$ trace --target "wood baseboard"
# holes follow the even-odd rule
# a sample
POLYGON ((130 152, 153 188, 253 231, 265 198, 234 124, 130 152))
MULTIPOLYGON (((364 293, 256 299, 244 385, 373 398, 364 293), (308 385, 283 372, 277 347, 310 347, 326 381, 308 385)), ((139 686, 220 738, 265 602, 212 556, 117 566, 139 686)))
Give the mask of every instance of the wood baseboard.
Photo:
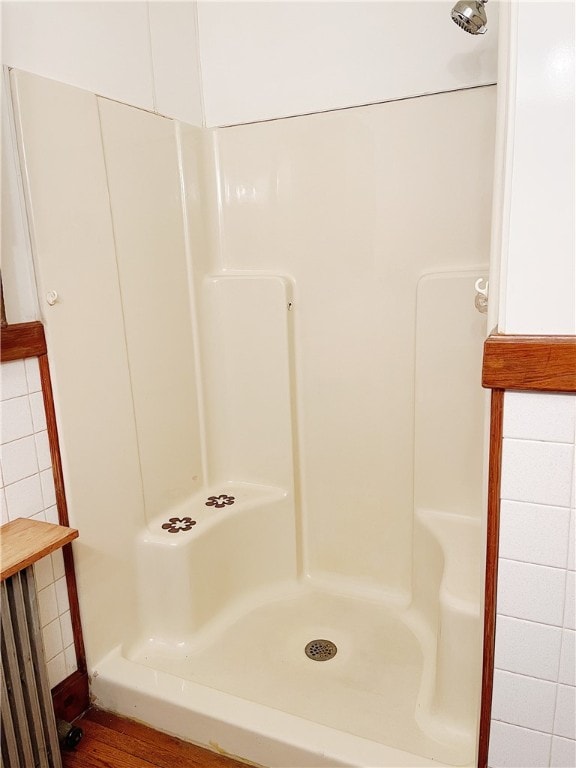
POLYGON ((87 672, 76 671, 59 684, 52 689, 52 698, 56 718, 71 722, 81 716, 88 708, 90 704, 89 689, 89 681, 87 672))

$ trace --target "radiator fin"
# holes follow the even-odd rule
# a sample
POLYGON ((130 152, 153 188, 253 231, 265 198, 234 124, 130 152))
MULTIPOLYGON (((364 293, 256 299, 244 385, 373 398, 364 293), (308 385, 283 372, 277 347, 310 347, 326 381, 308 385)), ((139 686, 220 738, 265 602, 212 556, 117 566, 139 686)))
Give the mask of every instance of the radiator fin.
POLYGON ((2 733, 1 744, 2 768, 62 768, 58 739, 49 683, 45 663, 33 570, 31 566, 2 582, 1 606, 2 708, 2 733))

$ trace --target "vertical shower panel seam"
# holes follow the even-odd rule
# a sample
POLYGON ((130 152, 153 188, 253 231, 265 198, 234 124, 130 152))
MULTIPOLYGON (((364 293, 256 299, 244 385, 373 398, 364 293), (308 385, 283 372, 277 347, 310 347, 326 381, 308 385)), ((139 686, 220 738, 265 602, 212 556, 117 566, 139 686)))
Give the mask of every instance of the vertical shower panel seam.
POLYGON ((174 126, 178 158, 178 165, 182 210, 184 246, 186 257, 186 265, 188 277, 191 328, 194 348, 192 352, 195 365, 196 403, 200 432, 201 459, 203 484, 210 484, 211 480, 207 454, 207 432, 205 414, 205 400, 203 370, 203 363, 201 351, 200 332, 200 320, 198 308, 200 290, 198 286, 194 268, 194 262, 190 238, 190 226, 188 206, 189 198, 186 188, 186 172, 184 165, 181 124, 174 120, 174 126))
POLYGON ((147 504, 142 466, 141 445, 141 436, 136 411, 136 405, 134 397, 133 375, 129 352, 129 347, 126 329, 126 321, 124 301, 118 259, 118 249, 110 189, 110 184, 107 163, 102 122, 102 115, 100 107, 100 97, 96 97, 96 103, 98 122, 98 127, 106 187, 106 197, 109 214, 114 254, 114 263, 122 322, 122 337, 128 378, 130 385, 130 400, 132 407, 132 418, 136 435, 136 449, 140 482, 140 493, 143 512, 145 517, 147 516, 147 504))

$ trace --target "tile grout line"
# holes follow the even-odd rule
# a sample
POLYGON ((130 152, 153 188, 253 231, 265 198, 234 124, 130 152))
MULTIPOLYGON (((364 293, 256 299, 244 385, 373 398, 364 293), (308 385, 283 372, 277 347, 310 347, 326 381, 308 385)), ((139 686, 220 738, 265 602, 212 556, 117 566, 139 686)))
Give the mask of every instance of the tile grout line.
POLYGON ((510 618, 515 619, 521 621, 526 621, 530 623, 537 624, 548 627, 555 627, 560 629, 564 628, 560 625, 556 624, 552 624, 542 621, 533 620, 525 618, 499 612, 496 616, 501 616, 505 618, 510 618))
POLYGON ((574 447, 574 439, 566 439, 566 440, 554 438, 537 438, 517 437, 513 437, 508 435, 504 435, 502 440, 513 440, 517 442, 538 444, 561 445, 566 445, 574 447))
MULTIPOLYGON (((558 706, 560 666, 562 657, 562 650, 564 643, 564 633, 566 613, 566 603, 568 575, 567 566, 565 570, 564 587, 564 595, 562 615, 562 630, 557 675, 555 695, 553 714, 551 735, 554 737, 556 729, 556 717, 558 706)), ((551 740, 550 749, 549 762, 551 766, 552 754, 552 742, 551 740)), ((568 553, 566 559, 566 567, 568 564, 568 553)))
POLYGON ((556 504, 545 503, 541 502, 529 501, 510 499, 505 499, 503 497, 500 501, 513 504, 520 504, 541 507, 559 509, 563 510, 568 509, 573 509, 572 505, 568 506, 568 507, 556 504))
POLYGON ((558 625, 549 624, 539 621, 513 616, 506 614, 498 613, 497 615, 507 619, 511 619, 515 621, 524 622, 530 624, 562 630, 565 630, 569 632, 576 632, 576 630, 571 629, 571 628, 558 625))
POLYGON ((515 558, 504 557, 500 557, 498 561, 504 561, 518 563, 525 565, 528 565, 541 568, 548 568, 555 571, 567 571, 573 569, 569 569, 565 566, 555 566, 551 565, 532 562, 533 561, 515 559, 515 558))
POLYGON ((559 509, 572 509, 572 500, 571 498, 567 504, 562 504, 557 502, 553 503, 548 503, 532 501, 528 501, 523 499, 515 499, 502 497, 500 502, 509 502, 516 503, 525 504, 544 507, 555 507, 559 509))
POLYGON ((492 718, 492 721, 505 724, 515 728, 517 728, 544 735, 552 738, 552 733, 534 728, 525 725, 521 725, 502 719, 492 718))
MULTIPOLYGON (((576 686, 569 683, 565 683, 558 680, 551 680, 547 678, 539 677, 511 670, 506 669, 501 667, 495 667, 495 671, 503 672, 507 674, 512 675, 519 677, 546 683, 549 683, 556 686, 562 686, 570 688, 576 688, 576 686)), ((560 627, 561 631, 564 629, 560 627)), ((559 675, 559 668, 557 673, 559 675)), ((563 630, 566 631, 571 631, 569 630, 563 630)))

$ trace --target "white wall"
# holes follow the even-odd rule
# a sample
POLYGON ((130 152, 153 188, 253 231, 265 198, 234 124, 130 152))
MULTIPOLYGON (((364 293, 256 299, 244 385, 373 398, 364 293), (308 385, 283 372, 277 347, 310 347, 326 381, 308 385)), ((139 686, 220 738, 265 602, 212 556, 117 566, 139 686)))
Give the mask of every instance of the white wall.
POLYGON ((188 1, 172 2, 147 2, 149 20, 151 52, 154 76, 155 110, 160 114, 172 117, 195 126, 200 126, 204 124, 202 87, 198 43, 197 3, 188 1))
POLYGON ((3 63, 196 125, 214 126, 256 121, 456 89, 495 82, 498 6, 494 3, 490 9, 490 34, 477 38, 464 34, 448 19, 452 0, 437 2, 184 2, 4 2, 3 63))
POLYGON ((4 2, 3 7, 3 64, 67 83, 144 109, 170 115, 193 125, 202 125, 200 79, 197 52, 196 2, 4 2))
POLYGON ((483 37, 473 37, 462 32, 449 18, 451 0, 440 2, 203 2, 198 5, 200 41, 206 124, 210 126, 247 122, 327 110, 491 83, 496 79, 498 4, 490 4, 490 32, 483 37))
POLYGON ((510 334, 576 334, 576 277, 574 251, 574 161, 575 108, 574 47, 575 10, 573 2, 522 2, 512 8, 510 36, 512 62, 509 86, 508 117, 508 176, 505 183, 505 216, 501 246, 502 282, 500 297, 499 331, 510 334))
POLYGON ((1 221, 0 232, 2 277, 7 319, 9 323, 29 322, 39 319, 39 313, 29 234, 17 152, 8 86, 3 76, 0 84, 2 104, 1 117, 1 156, 2 160, 1 189, 1 221))

